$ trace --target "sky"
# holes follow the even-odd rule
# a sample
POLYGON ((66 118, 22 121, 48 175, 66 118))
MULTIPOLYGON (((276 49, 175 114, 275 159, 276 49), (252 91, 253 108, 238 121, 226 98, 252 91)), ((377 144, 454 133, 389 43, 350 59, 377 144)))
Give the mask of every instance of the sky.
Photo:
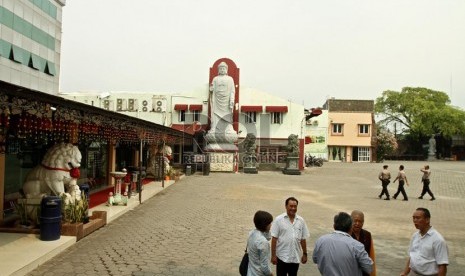
POLYGON ((96 92, 123 91, 148 92, 155 94, 172 94, 187 93, 203 87, 208 83, 210 67, 220 58, 230 58, 240 69, 240 86, 256 89, 311 108, 322 106, 327 98, 374 100, 387 90, 401 91, 402 87, 423 87, 448 93, 452 105, 465 109, 465 1, 459 0, 238 0, 231 1, 204 0, 68 0, 63 10, 60 92, 96 92))

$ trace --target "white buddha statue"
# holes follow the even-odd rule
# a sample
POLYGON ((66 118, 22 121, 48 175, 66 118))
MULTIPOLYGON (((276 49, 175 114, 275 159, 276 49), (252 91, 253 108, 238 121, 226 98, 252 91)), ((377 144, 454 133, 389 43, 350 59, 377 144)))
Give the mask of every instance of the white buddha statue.
POLYGON ((227 134, 233 133, 235 132, 232 125, 233 121, 232 115, 235 101, 235 86, 233 78, 227 75, 228 67, 225 62, 221 62, 218 66, 218 75, 214 77, 211 86, 210 84, 211 102, 211 106, 212 110, 211 115, 211 122, 210 133, 227 134))
POLYGON ((436 152, 436 141, 434 137, 434 135, 431 135, 430 139, 429 140, 429 150, 428 154, 431 156, 435 156, 436 152))

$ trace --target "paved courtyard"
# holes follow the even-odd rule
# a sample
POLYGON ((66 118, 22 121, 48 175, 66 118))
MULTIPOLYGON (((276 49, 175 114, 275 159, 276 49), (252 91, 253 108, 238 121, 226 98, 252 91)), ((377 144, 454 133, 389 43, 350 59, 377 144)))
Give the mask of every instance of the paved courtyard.
MULTIPOLYGON (((301 176, 290 176, 277 172, 260 172, 256 175, 212 173, 208 176, 198 175, 187 176, 143 204, 87 237, 29 274, 32 275, 234 275, 238 275, 238 265, 242 256, 248 232, 253 228, 252 218, 256 210, 267 210, 275 216, 285 211, 284 200, 291 195, 299 199, 298 213, 306 219, 311 235, 308 245, 310 256, 316 238, 332 231, 332 218, 338 212, 359 209, 365 212, 365 228, 373 233, 378 276, 398 275, 405 265, 409 240, 415 230, 411 217, 415 207, 425 207, 431 210, 432 225, 443 234, 448 243, 450 258, 449 275, 462 275, 465 270, 465 192, 465 162, 431 162, 431 188, 437 197, 435 201, 417 199, 421 190, 421 174, 419 170, 425 162, 384 162, 390 166, 391 173, 395 176, 399 165, 404 163, 410 184, 406 189, 410 201, 394 200, 388 201, 377 199, 381 188, 377 176, 383 164, 367 163, 326 163, 320 168, 307 168, 301 176)), ((316 265, 311 262, 301 266, 299 275, 319 275, 316 265)), ((395 191, 396 185, 391 183, 389 190, 392 195, 395 191)))

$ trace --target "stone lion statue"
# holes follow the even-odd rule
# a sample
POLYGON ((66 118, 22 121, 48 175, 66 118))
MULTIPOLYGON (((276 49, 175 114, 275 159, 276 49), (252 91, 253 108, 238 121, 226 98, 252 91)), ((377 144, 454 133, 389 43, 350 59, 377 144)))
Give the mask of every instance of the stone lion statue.
POLYGON ((250 154, 254 154, 255 152, 256 146, 255 141, 256 143, 256 137, 254 134, 250 133, 249 132, 243 142, 244 143, 243 146, 246 153, 250 154))
POLYGON ((157 154, 163 154, 164 156, 165 170, 165 174, 170 168, 170 160, 172 157, 172 149, 170 146, 166 145, 151 145, 149 149, 149 155, 150 155, 147 168, 147 175, 155 177, 156 175, 156 158, 157 154))
POLYGON ((23 191, 27 198, 40 198, 45 195, 49 195, 62 196, 64 193, 69 199, 72 194, 74 198, 80 201, 80 192, 76 181, 79 176, 79 168, 81 164, 82 155, 78 148, 72 144, 60 143, 51 147, 47 152, 43 158, 42 163, 31 170, 26 177, 25 183, 23 185, 23 191))
POLYGON ((288 151, 288 156, 293 157, 299 156, 299 149, 298 136, 294 134, 290 134, 288 138, 288 144, 286 147, 287 153, 288 151))

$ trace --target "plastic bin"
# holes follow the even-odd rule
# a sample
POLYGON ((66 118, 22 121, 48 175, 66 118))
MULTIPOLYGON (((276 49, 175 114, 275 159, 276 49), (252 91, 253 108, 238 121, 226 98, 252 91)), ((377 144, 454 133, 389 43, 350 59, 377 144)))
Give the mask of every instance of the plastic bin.
POLYGON ((204 176, 208 176, 210 172, 210 163, 203 163, 202 167, 202 171, 204 176))
POLYGON ((41 204, 41 208, 39 220, 40 222, 40 239, 44 241, 51 241, 60 239, 61 233, 61 198, 56 196, 47 196, 42 199, 41 204))
POLYGON ((185 171, 185 175, 188 176, 192 174, 192 166, 190 165, 186 165, 185 171))

